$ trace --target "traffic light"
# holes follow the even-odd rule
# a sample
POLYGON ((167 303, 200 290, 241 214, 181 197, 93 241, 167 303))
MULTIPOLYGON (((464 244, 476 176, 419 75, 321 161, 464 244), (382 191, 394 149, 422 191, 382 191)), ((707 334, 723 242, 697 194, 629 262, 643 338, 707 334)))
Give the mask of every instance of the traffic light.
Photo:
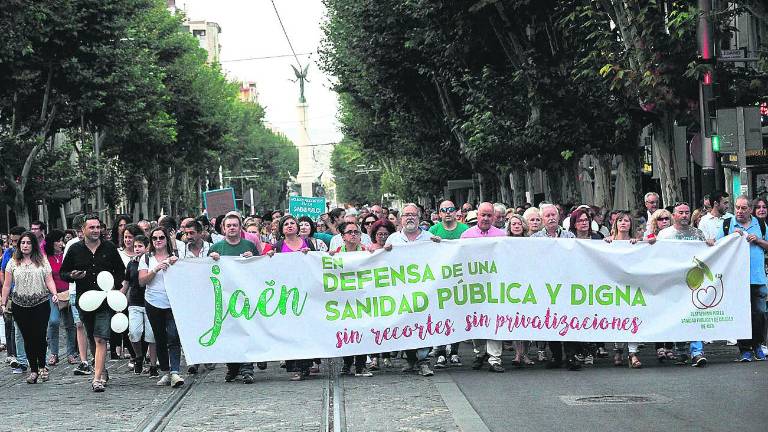
POLYGON ((720 152, 721 137, 715 134, 711 136, 712 151, 715 152, 720 152))

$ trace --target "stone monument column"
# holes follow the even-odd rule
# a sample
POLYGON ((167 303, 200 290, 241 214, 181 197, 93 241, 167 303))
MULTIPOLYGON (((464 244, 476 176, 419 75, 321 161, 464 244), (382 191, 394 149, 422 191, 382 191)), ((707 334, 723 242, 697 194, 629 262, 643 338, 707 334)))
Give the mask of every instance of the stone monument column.
POLYGON ((299 131, 298 140, 295 144, 299 152, 299 170, 296 178, 301 187, 301 196, 309 197, 313 196, 313 182, 315 179, 313 151, 308 134, 308 104, 305 102, 300 102, 297 106, 297 114, 299 131))

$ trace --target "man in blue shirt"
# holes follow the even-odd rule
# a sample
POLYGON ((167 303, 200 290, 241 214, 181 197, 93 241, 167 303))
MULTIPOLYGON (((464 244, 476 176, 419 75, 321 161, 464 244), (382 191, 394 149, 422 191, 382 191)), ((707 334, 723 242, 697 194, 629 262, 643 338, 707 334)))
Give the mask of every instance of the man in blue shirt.
POLYGON ((766 228, 756 217, 752 216, 752 207, 749 198, 745 196, 739 196, 734 203, 735 218, 725 219, 719 229, 717 240, 730 233, 738 232, 750 244, 749 251, 750 287, 752 338, 738 341, 738 346, 741 353, 740 362, 751 362, 753 358, 764 361, 767 355, 760 348, 764 341, 764 331, 766 319, 766 297, 768 293, 764 263, 765 250, 768 250, 768 241, 766 241, 766 228))
MULTIPOLYGON (((11 313, 3 313, 4 317, 6 337, 7 341, 7 360, 11 367, 14 374, 22 374, 28 369, 28 362, 24 346, 24 340, 13 318, 11 313)), ((23 227, 12 227, 9 233, 9 247, 4 253, 0 262, 0 286, 2 286, 5 270, 7 265, 11 258, 20 237, 27 230, 23 227)), ((10 289, 13 290, 13 284, 10 289)))

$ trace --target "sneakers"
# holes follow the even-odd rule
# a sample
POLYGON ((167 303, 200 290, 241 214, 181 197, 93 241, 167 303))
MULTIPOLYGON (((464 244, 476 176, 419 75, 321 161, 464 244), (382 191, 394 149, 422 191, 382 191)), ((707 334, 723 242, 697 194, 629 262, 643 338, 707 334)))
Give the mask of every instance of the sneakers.
POLYGON ((487 369, 491 372, 500 373, 504 373, 505 371, 504 367, 500 364, 499 363, 489 364, 489 369, 487 369))
POLYGON ((429 352, 427 355, 427 357, 433 358, 436 357, 437 352, 437 348, 435 347, 433 347, 429 352))
POLYGON ((460 357, 456 354, 452 354, 450 358, 450 365, 453 366, 458 367, 462 366, 462 363, 460 357))
POLYGON ((158 368, 155 366, 151 366, 150 365, 148 374, 150 378, 155 378, 159 377, 159 375, 158 368))
POLYGON ((83 376, 92 374, 93 371, 91 367, 87 362, 83 361, 81 361, 78 366, 74 369, 74 375, 76 375, 83 376))
POLYGON ((235 379, 237 375, 237 372, 234 372, 228 371, 225 376, 225 382, 233 382, 235 379))
POLYGON ((21 364, 15 357, 11 357, 11 359, 9 362, 10 367, 15 369, 20 367, 21 365, 21 364))
POLYGON ((487 353, 485 355, 477 357, 476 356, 474 362, 473 360, 472 368, 473 370, 477 370, 481 369, 483 365, 488 358, 488 357, 487 353))
POLYGON ((537 355, 538 362, 543 362, 547 360, 546 353, 544 350, 538 350, 537 355))
POLYGON ((600 358, 607 358, 609 354, 607 350, 603 347, 598 347, 597 352, 597 356, 600 358))
POLYGON ((358 370, 356 370, 355 377, 372 377, 373 375, 370 371, 369 369, 365 367, 358 370))
POLYGON ((373 371, 374 370, 379 370, 378 358, 374 357, 373 359, 372 357, 369 367, 369 369, 373 371))
POLYGON ((433 376, 434 374, 428 363, 424 362, 419 367, 419 372, 421 376, 433 376))
POLYGON ((133 367, 133 373, 136 375, 141 375, 143 370, 142 364, 138 362, 136 362, 133 367))
POLYGON ((746 352, 742 352, 739 359, 740 362, 751 362, 753 359, 753 353, 750 351, 744 351, 746 352))
POLYGON ((243 383, 248 384, 253 384, 255 381, 253 374, 249 373, 244 373, 243 376, 243 383))
POLYGON ((586 366, 590 366, 594 365, 594 358, 591 354, 584 357, 584 362, 582 363, 586 366))
POLYGON ((394 366, 391 359, 389 358, 384 358, 382 362, 384 367, 387 368, 391 368, 394 366))
MULTIPOLYGON (((267 362, 257 362, 256 365, 259 370, 265 370, 267 367, 267 362)), ((281 363, 281 367, 283 367, 282 364, 284 363, 281 363)))
POLYGON ((164 374, 156 383, 157 386, 170 386, 171 384, 171 378, 170 374, 164 374))
POLYGON ((187 370, 188 374, 192 375, 197 374, 198 370, 198 366, 196 365, 190 365, 187 370))
POLYGON ((707 360, 704 356, 700 354, 693 357, 691 362, 691 366, 694 367, 702 367, 706 366, 707 362, 707 360))
POLYGON ((12 362, 16 360, 17 359, 13 356, 7 356, 5 360, 6 362, 6 363, 10 364, 12 362))
POLYGON ((436 359, 435 369, 443 369, 447 367, 447 362, 445 356, 441 355, 436 359))
POLYGON ((760 361, 765 361, 766 359, 766 351, 761 347, 755 351, 755 360, 760 361))
POLYGON ((181 387, 184 383, 184 379, 177 373, 171 373, 170 376, 170 383, 171 387, 176 388, 181 387))

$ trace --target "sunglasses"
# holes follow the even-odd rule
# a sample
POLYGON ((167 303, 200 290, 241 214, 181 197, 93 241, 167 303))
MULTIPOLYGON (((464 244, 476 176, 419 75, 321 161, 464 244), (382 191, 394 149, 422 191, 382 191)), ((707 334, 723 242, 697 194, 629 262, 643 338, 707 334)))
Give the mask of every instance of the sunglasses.
POLYGON ((668 217, 660 217, 656 219, 658 220, 656 221, 667 221, 671 219, 668 217))
POLYGON ((361 232, 357 230, 352 230, 354 231, 345 231, 344 234, 355 235, 360 235, 361 233, 361 232))
POLYGON ((166 239, 166 237, 164 236, 156 237, 154 236, 150 238, 154 241, 161 241, 166 239))
POLYGON ((440 211, 444 213, 451 213, 456 211, 456 208, 454 207, 448 207, 444 208, 440 208, 440 211))
POLYGON ((375 222, 373 221, 366 221, 362 224, 365 225, 371 225, 375 222))

